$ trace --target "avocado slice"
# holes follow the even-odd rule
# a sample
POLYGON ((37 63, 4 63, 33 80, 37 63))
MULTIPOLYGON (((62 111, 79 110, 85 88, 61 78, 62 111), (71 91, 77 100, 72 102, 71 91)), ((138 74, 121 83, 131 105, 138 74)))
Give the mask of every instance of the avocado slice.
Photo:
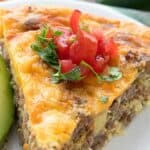
POLYGON ((14 119, 14 114, 15 108, 13 98, 13 91, 10 82, 10 75, 7 69, 7 66, 4 60, 0 54, 0 148, 4 142, 9 130, 13 123, 14 119))

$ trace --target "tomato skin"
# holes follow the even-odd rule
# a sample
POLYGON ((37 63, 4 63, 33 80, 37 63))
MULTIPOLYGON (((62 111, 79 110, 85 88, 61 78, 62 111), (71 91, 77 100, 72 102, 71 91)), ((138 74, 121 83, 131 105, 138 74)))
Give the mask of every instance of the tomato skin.
POLYGON ((92 32, 92 34, 96 37, 99 42, 103 42, 104 40, 104 35, 102 31, 103 30, 98 29, 94 29, 92 32))
POLYGON ((102 73, 104 70, 106 66, 106 64, 105 59, 101 56, 97 56, 92 66, 93 66, 94 70, 98 73, 102 73))
POLYGON ((81 29, 78 33, 77 37, 77 41, 70 46, 70 57, 73 61, 73 62, 78 64, 83 60, 84 60, 91 64, 95 58, 97 51, 97 39, 92 35, 84 31, 81 31, 81 29))
POLYGON ((57 30, 62 32, 62 35, 54 37, 54 39, 56 46, 58 50, 58 55, 60 59, 68 59, 69 57, 69 48, 70 44, 69 41, 71 34, 72 36, 71 30, 69 30, 69 28, 61 26, 58 26, 54 28, 54 32, 56 30, 57 32, 57 30))
POLYGON ((95 58, 97 52, 98 42, 96 38, 91 34, 84 31, 80 30, 77 36, 78 42, 79 40, 80 50, 80 54, 82 58, 82 60, 84 60, 91 64, 92 62, 95 58))
POLYGON ((56 37, 54 40, 57 47, 58 53, 59 58, 62 59, 68 59, 69 57, 69 43, 68 45, 69 36, 64 34, 63 35, 56 37))
POLYGON ((62 73, 66 73, 72 70, 75 66, 76 65, 72 63, 72 60, 68 59, 66 60, 59 60, 59 62, 61 66, 61 71, 62 73))
POLYGON ((105 45, 105 54, 109 54, 111 60, 117 57, 118 55, 118 49, 117 45, 114 41, 113 38, 109 38, 105 45))
POLYGON ((77 33, 79 28, 79 22, 81 14, 82 13, 78 10, 74 10, 71 17, 70 21, 70 25, 72 29, 73 33, 77 33))
POLYGON ((82 58, 80 54, 80 46, 78 41, 75 41, 70 47, 69 55, 71 60, 74 62, 72 63, 79 64, 82 59, 82 58))
POLYGON ((98 40, 98 44, 97 55, 104 55, 105 45, 105 38, 103 33, 101 29, 94 29, 92 33, 97 39, 98 40))

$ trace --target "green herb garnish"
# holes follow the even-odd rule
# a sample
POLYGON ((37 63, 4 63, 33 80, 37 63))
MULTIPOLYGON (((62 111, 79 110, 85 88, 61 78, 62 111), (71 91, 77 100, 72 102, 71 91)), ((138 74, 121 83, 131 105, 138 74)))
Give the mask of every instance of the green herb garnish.
MULTIPOLYGON (((83 79, 84 78, 81 73, 80 66, 76 66, 75 68, 70 71, 66 73, 62 73, 61 71, 61 67, 58 60, 57 52, 57 48, 54 42, 54 41, 53 37, 62 35, 63 33, 63 32, 58 30, 54 30, 54 31, 47 26, 45 26, 41 31, 41 33, 37 35, 35 43, 32 44, 31 47, 40 57, 43 61, 44 61, 54 69, 56 70, 56 74, 55 72, 52 76, 52 82, 57 83, 59 83, 63 81, 78 81, 83 79), (48 35, 49 30, 52 30, 53 36, 52 34, 52 38, 47 38, 47 33, 48 35)), ((82 62, 80 64, 85 66, 90 69, 97 78, 100 81, 104 81, 111 82, 117 80, 118 80, 122 77, 122 73, 119 69, 115 67, 111 67, 108 72, 108 75, 98 74, 93 68, 93 67, 84 61, 80 61, 82 62)), ((74 42, 76 39, 76 37, 72 37, 71 42, 74 42)))
POLYGON ((53 74, 52 78, 52 82, 55 83, 60 83, 62 81, 66 81, 64 80, 71 81, 78 81, 84 78, 82 77, 81 76, 80 66, 79 68, 78 66, 76 67, 69 72, 67 73, 63 73, 65 74, 61 73, 60 69, 61 71, 61 68, 59 68, 58 72, 54 74, 53 74))
POLYGON ((82 62, 80 64, 85 66, 90 69, 97 78, 99 80, 101 80, 98 73, 93 69, 93 67, 84 61, 80 61, 82 62))
POLYGON ((37 35, 36 40, 36 42, 35 43, 31 45, 31 47, 41 58, 43 60, 49 65, 55 69, 58 69, 59 63, 58 64, 58 59, 56 49, 56 47, 53 41, 53 39, 49 38, 51 39, 46 38, 46 36, 48 31, 47 27, 44 27, 41 31, 41 33, 37 35))
POLYGON ((108 102, 109 98, 108 96, 104 96, 104 95, 100 97, 100 101, 105 104, 108 102))
POLYGON ((118 80, 122 78, 122 72, 118 69, 120 68, 115 67, 111 67, 108 72, 108 75, 99 75, 101 80, 109 82, 112 82, 118 80))
MULTIPOLYGON (((57 49, 52 38, 46 38, 46 36, 49 30, 47 26, 45 26, 41 31, 41 33, 37 35, 35 43, 31 45, 31 47, 41 58, 44 61, 53 68, 57 70, 57 72, 56 73, 52 75, 52 82, 55 83, 60 83, 62 81, 78 81, 82 79, 80 69, 80 67, 78 66, 73 69, 69 72, 67 73, 63 73, 61 72, 61 68, 58 61, 57 53, 57 49)), ((63 32, 56 30, 53 35, 54 36, 59 36, 64 33, 63 32)))
POLYGON ((81 65, 83 65, 90 69, 95 75, 99 81, 103 81, 112 82, 116 80, 120 80, 118 79, 122 78, 122 72, 118 69, 120 68, 115 67, 111 67, 108 72, 108 75, 106 75, 98 74, 93 68, 93 67, 84 61, 83 62, 82 60, 81 65))
POLYGON ((57 30, 53 32, 53 36, 59 36, 63 34, 63 33, 64 32, 57 30))

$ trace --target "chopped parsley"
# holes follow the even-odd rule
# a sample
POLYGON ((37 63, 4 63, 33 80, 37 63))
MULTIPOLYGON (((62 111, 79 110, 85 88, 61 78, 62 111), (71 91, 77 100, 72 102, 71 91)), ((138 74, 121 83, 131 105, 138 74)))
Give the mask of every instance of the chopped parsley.
POLYGON ((111 82, 118 80, 122 78, 122 72, 118 69, 120 68, 115 67, 111 67, 108 72, 108 75, 100 75, 100 79, 104 81, 111 82))
POLYGON ((93 68, 93 67, 84 61, 82 61, 81 64, 89 68, 95 75, 99 81, 103 81, 112 82, 116 80, 120 80, 118 79, 122 78, 122 72, 118 69, 120 68, 114 67, 110 67, 109 72, 108 70, 108 75, 106 75, 98 74, 93 68))
POLYGON ((53 32, 53 36, 59 36, 63 34, 63 32, 58 30, 56 30, 53 32))
POLYGON ((31 45, 31 48, 40 56, 43 61, 44 61, 53 68, 56 69, 58 69, 59 63, 58 64, 58 59, 56 49, 56 47, 53 41, 53 39, 49 38, 50 39, 46 38, 46 36, 48 31, 47 27, 44 27, 39 35, 37 35, 36 40, 36 42, 31 45))
POLYGON ((106 104, 108 102, 109 98, 108 96, 103 95, 100 97, 100 101, 104 104, 106 104))
POLYGON ((92 66, 84 61, 80 61, 82 62, 80 64, 85 66, 90 69, 93 73, 94 75, 95 73, 95 75, 99 81, 100 79, 99 74, 94 70, 92 66))
POLYGON ((63 74, 63 72, 62 74, 60 70, 62 69, 57 70, 59 71, 57 72, 54 74, 53 74, 52 78, 52 82, 55 83, 60 83, 62 81, 67 81, 65 80, 70 81, 78 81, 82 79, 84 77, 81 77, 81 74, 80 67, 76 66, 78 67, 76 67, 69 72, 63 74))

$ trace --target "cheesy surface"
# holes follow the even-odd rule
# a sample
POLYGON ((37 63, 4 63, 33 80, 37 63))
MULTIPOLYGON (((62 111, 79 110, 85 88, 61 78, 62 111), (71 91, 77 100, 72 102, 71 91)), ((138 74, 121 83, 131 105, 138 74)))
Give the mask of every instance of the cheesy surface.
MULTIPOLYGON (((138 75, 138 71, 137 68, 124 62, 124 55, 129 51, 131 47, 135 50, 139 50, 145 52, 145 48, 148 48, 149 41, 144 33, 146 29, 143 30, 143 34, 138 36, 143 38, 143 42, 147 43, 137 48, 133 38, 128 44, 127 42, 121 43, 121 39, 118 40, 120 55, 120 62, 119 66, 124 76, 119 80, 111 83, 105 82, 98 83, 95 77, 91 77, 78 83, 69 83, 54 84, 50 81, 53 70, 43 62, 40 58, 31 48, 31 44, 35 41, 35 37, 38 31, 27 31, 23 23, 29 17, 38 16, 43 24, 48 22, 49 24, 56 25, 56 24, 68 26, 68 19, 69 19, 71 10, 65 9, 58 9, 38 8, 34 10, 30 10, 26 7, 14 12, 10 10, 4 15, 2 25, 4 37, 5 38, 6 50, 10 59, 12 71, 16 82, 23 94, 24 98, 24 108, 29 116, 29 125, 33 134, 40 145, 51 143, 57 146, 68 142, 79 122, 77 115, 80 112, 94 117, 105 111, 107 111, 113 102, 117 97, 121 96, 124 91, 129 88, 138 75), (76 101, 80 99, 85 101, 83 107, 76 107, 76 101), (109 98, 107 103, 102 103, 100 99, 103 95, 109 98)), ((114 37, 123 32, 123 25, 116 21, 110 21, 103 19, 99 19, 94 16, 92 21, 91 16, 85 15, 80 22, 89 23, 92 29, 96 26, 103 28, 106 35, 114 37)))
POLYGON ((9 41, 7 48, 8 53, 10 58, 14 76, 17 83, 23 92, 24 97, 25 101, 25 108, 29 115, 32 130, 36 135, 38 141, 43 143, 52 142, 60 142, 65 143, 70 137, 78 122, 75 118, 76 110, 73 110, 74 104, 77 98, 83 99, 87 101, 84 107, 81 111, 90 115, 95 116, 107 109, 111 106, 112 102, 126 90, 134 80, 137 74, 137 70, 133 68, 125 69, 123 71, 123 79, 110 83, 105 82, 103 83, 98 83, 96 78, 93 77, 89 78, 81 83, 74 83, 69 87, 63 83, 61 84, 55 84, 51 83, 50 78, 53 71, 44 63, 40 60, 38 55, 33 52, 30 46, 34 40, 35 32, 31 32, 23 33, 19 34, 15 37, 9 41), (100 97, 104 95, 109 97, 109 101, 105 104, 101 102, 100 97))

